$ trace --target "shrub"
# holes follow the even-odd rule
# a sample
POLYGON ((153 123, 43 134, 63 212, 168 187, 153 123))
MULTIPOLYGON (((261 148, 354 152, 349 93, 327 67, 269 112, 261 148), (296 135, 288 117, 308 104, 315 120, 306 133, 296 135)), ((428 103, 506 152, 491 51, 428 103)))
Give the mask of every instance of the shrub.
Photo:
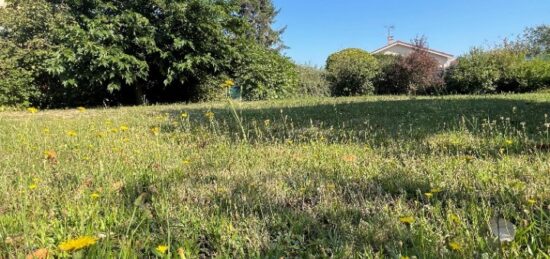
POLYGON ((534 59, 530 60, 526 58, 526 52, 516 49, 500 48, 486 51, 476 48, 458 59, 455 65, 450 68, 446 76, 446 82, 449 90, 458 93, 485 93, 508 92, 523 92, 535 90, 544 87, 548 86, 549 78, 549 62, 543 59, 534 59))
POLYGON ((297 69, 299 81, 298 80, 297 96, 330 96, 330 87, 326 78, 326 74, 324 70, 319 68, 303 65, 297 65, 297 69))
POLYGON ((437 61, 428 53, 425 38, 419 38, 414 40, 414 51, 405 57, 398 57, 387 60, 381 76, 383 84, 383 88, 377 91, 388 93, 426 94, 438 93, 442 91, 444 84, 442 76, 442 71, 437 61))
POLYGON ((0 40, 0 106, 29 106, 31 101, 37 98, 40 93, 34 83, 33 71, 23 68, 21 64, 22 55, 21 50, 5 41, 0 40))
POLYGON ((252 46, 245 52, 243 62, 236 72, 236 84, 241 87, 242 95, 243 99, 248 100, 280 99, 291 96, 295 93, 298 83, 298 79, 295 64, 291 62, 289 58, 283 56, 275 51, 267 49, 261 46, 252 46))
POLYGON ((332 95, 337 96, 348 96, 366 94, 372 94, 374 91, 373 81, 379 70, 378 61, 372 55, 365 51, 360 49, 346 49, 329 56, 326 63, 327 79, 329 81, 332 95))
POLYGON ((393 77, 397 74, 394 73, 397 63, 401 60, 401 56, 394 55, 376 54, 375 57, 378 61, 379 67, 380 67, 380 71, 376 77, 374 81, 374 86, 376 94, 397 94, 398 92, 396 86, 396 79, 393 77))

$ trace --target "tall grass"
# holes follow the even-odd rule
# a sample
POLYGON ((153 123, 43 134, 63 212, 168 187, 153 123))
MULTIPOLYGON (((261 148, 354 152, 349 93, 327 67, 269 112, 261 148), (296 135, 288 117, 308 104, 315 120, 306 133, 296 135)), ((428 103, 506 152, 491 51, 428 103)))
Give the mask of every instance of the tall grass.
POLYGON ((245 103, 222 103, 132 107, 113 109, 41 111, 37 113, 0 112, 0 258, 23 257, 42 250, 59 257, 80 256, 99 258, 172 257, 374 257, 458 258, 463 257, 548 257, 550 244, 550 137, 550 94, 536 94, 481 97, 465 96, 427 98, 381 97, 295 100, 245 103), (518 228, 512 243, 502 243, 491 233, 490 220, 502 217, 518 228), (92 237, 95 243, 77 251, 64 251, 58 246, 63 242, 85 236, 92 237))

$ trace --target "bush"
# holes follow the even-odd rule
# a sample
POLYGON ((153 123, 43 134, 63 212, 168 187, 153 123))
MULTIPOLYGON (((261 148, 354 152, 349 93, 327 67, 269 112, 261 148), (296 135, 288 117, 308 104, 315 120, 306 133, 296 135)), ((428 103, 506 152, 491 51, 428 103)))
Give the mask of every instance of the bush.
POLYGON ((394 72, 397 64, 401 59, 401 57, 394 55, 376 54, 375 57, 378 61, 379 67, 380 67, 380 71, 376 77, 374 81, 374 86, 376 94, 397 94, 398 92, 396 86, 396 79, 394 78, 395 74, 394 72))
POLYGON ((515 49, 501 48, 487 51, 479 49, 472 49, 468 54, 461 57, 457 60, 456 64, 449 69, 446 76, 447 87, 451 91, 459 93, 480 93, 513 92, 523 92, 536 90, 548 86, 550 81, 550 62, 543 59, 527 59, 525 52, 515 49))
POLYGON ((298 82, 298 76, 296 70, 295 64, 290 61, 290 59, 281 55, 275 51, 267 49, 261 46, 252 46, 245 52, 243 62, 237 70, 235 74, 237 86, 241 86, 242 96, 244 100, 255 100, 278 99, 289 97, 295 94, 298 82))
POLYGON ((377 60, 372 55, 365 51, 360 49, 346 49, 329 56, 326 63, 327 79, 329 81, 332 95, 337 96, 349 96, 367 94, 372 94, 374 91, 373 81, 377 74, 379 69, 377 60))
POLYGON ((0 106, 29 106, 32 100, 37 98, 39 96, 39 92, 37 88, 34 84, 33 72, 22 67, 20 63, 22 58, 21 54, 21 50, 5 41, 0 40, 0 106))
POLYGON ((325 70, 314 67, 302 65, 297 65, 298 79, 297 96, 330 96, 330 87, 328 82, 326 79, 326 75, 325 70))

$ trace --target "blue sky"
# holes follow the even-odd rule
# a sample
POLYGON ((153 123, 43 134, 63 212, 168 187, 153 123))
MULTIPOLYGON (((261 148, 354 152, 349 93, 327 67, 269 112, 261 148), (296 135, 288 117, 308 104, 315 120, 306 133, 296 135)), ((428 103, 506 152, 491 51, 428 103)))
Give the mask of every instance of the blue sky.
POLYGON ((356 47, 371 51, 385 45, 387 32, 384 26, 395 25, 394 38, 408 42, 417 35, 426 35, 430 48, 458 55, 466 52, 473 46, 486 46, 500 42, 506 37, 514 37, 522 32, 525 27, 546 23, 550 25, 550 0, 399 0, 273 0, 275 5, 282 10, 277 19, 276 27, 289 26, 282 38, 290 48, 284 52, 300 64, 324 65, 327 56, 343 48, 356 47))

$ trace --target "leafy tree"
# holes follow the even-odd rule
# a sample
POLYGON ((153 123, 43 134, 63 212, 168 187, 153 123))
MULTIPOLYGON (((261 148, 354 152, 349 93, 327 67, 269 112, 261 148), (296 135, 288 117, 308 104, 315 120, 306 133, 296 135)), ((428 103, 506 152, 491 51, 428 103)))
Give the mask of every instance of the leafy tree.
POLYGON ((299 80, 297 91, 297 96, 330 96, 330 87, 328 82, 326 78, 326 71, 320 68, 307 65, 297 65, 296 67, 297 69, 299 80))
POLYGON ((442 76, 442 71, 438 63, 428 52, 426 40, 424 37, 420 37, 413 40, 414 50, 408 56, 398 58, 394 65, 386 71, 387 81, 394 86, 393 93, 422 94, 430 94, 442 90, 444 84, 442 76))
POLYGON ((550 25, 540 25, 540 26, 528 28, 525 30, 524 37, 524 41, 528 47, 530 56, 543 56, 547 59, 550 59, 550 25))
POLYGON ((329 56, 326 63, 327 78, 330 84, 332 95, 337 96, 347 96, 367 94, 372 94, 374 91, 373 81, 379 70, 378 61, 370 54, 365 50, 351 48, 353 49, 346 49, 329 56))
POLYGON ((272 1, 273 0, 235 0, 235 3, 240 7, 239 15, 245 18, 250 25, 252 29, 249 36, 253 38, 257 43, 267 48, 271 48, 276 50, 280 50, 286 48, 281 39, 281 35, 286 31, 286 27, 279 29, 273 29, 273 24, 277 15, 279 14, 279 10, 276 9, 272 1))

